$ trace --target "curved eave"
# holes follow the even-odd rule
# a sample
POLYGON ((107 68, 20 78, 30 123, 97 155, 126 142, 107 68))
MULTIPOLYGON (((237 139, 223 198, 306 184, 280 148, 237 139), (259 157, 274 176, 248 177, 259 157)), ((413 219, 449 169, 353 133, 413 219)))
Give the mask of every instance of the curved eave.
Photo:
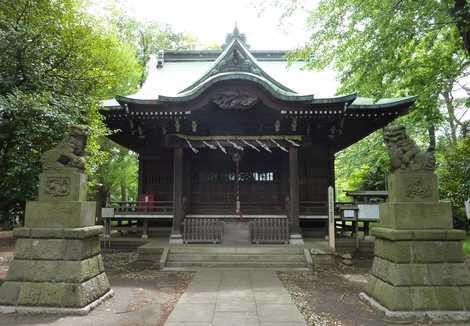
POLYGON ((257 62, 256 58, 245 47, 238 39, 234 39, 226 48, 214 62, 212 66, 207 70, 207 72, 196 81, 181 91, 179 94, 183 94, 199 87, 199 85, 210 79, 213 71, 217 66, 219 66, 229 53, 229 52, 233 51, 233 47, 238 47, 248 58, 260 73, 260 77, 261 77, 267 80, 278 88, 282 90, 296 94, 296 92, 272 78, 269 74, 264 71, 257 62))
POLYGON ((284 101, 295 102, 313 102, 315 96, 311 95, 301 95, 283 90, 274 85, 269 81, 255 74, 243 72, 229 72, 225 73, 220 73, 207 79, 196 87, 187 92, 174 96, 165 96, 161 95, 156 99, 138 99, 121 96, 117 96, 116 99, 120 104, 132 103, 139 104, 149 104, 176 103, 187 102, 195 99, 212 86, 220 82, 235 80, 243 80, 252 82, 260 86, 264 89, 271 95, 276 98, 284 101))
POLYGON ((346 95, 332 97, 326 98, 315 98, 312 100, 312 104, 322 105, 323 104, 334 104, 343 103, 349 106, 352 102, 353 103, 355 99, 356 101, 357 95, 355 92, 354 94, 350 94, 346 95))
POLYGON ((385 103, 380 103, 380 99, 377 103, 365 104, 356 104, 353 102, 348 108, 348 110, 375 110, 395 108, 404 108, 405 110, 412 106, 415 102, 418 96, 411 96, 409 97, 393 99, 387 99, 385 103))

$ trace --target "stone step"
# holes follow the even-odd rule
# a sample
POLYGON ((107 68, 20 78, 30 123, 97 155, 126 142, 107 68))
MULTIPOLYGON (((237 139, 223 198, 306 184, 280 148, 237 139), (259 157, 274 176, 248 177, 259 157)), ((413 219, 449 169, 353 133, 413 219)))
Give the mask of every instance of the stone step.
POLYGON ((233 262, 225 261, 221 262, 207 261, 192 262, 176 261, 167 261, 165 268, 185 268, 189 269, 194 268, 241 268, 245 269, 258 268, 284 269, 297 268, 303 268, 307 269, 307 266, 305 262, 254 262, 256 261, 250 262, 245 261, 233 262))
POLYGON ((168 257, 168 261, 227 261, 231 262, 236 261, 248 261, 287 262, 291 262, 295 261, 300 262, 305 262, 305 257, 303 254, 287 255, 277 255, 271 254, 267 255, 253 254, 239 254, 241 255, 233 254, 192 254, 194 255, 175 253, 171 252, 168 257))
POLYGON ((289 247, 207 247, 201 246, 197 247, 193 246, 189 247, 182 246, 180 247, 170 247, 171 253, 190 254, 256 254, 263 254, 261 255, 269 254, 282 255, 303 254, 303 248, 289 247))
POLYGON ((216 268, 220 269, 229 268, 241 269, 262 268, 274 270, 308 270, 311 266, 306 257, 303 248, 295 247, 277 247, 273 246, 265 247, 227 247, 181 246, 179 247, 170 247, 167 253, 161 262, 161 267, 165 270, 196 270, 206 268, 216 268))

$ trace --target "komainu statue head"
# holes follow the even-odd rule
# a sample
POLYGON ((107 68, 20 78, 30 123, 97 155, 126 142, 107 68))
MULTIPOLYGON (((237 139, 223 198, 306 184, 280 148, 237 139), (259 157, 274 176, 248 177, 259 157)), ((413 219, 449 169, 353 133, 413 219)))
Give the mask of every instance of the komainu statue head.
POLYGON ((405 126, 389 126, 384 128, 384 140, 390 156, 390 168, 391 172, 401 169, 402 170, 424 170, 433 171, 435 168, 435 159, 433 153, 430 151, 421 151, 414 141, 407 135, 405 126))
POLYGON ((54 148, 44 153, 41 159, 43 170, 54 170, 68 168, 76 169, 82 173, 85 169, 85 149, 87 142, 88 132, 88 128, 80 125, 69 125, 69 131, 66 137, 54 148))

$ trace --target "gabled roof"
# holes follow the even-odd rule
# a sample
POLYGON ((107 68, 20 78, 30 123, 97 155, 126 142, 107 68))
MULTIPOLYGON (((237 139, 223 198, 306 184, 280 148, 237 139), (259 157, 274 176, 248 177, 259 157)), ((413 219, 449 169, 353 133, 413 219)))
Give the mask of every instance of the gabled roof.
POLYGON ((189 92, 191 90, 197 87, 211 77, 221 73, 238 73, 240 72, 249 73, 262 78, 276 86, 279 89, 292 95, 296 95, 296 92, 277 81, 262 69, 255 57, 249 52, 238 38, 234 38, 232 42, 228 46, 215 61, 205 74, 203 74, 200 78, 180 92, 181 93, 189 92))
POLYGON ((125 96, 118 96, 114 99, 102 101, 102 107, 109 109, 122 109, 121 104, 127 104, 156 105, 164 103, 180 103, 195 99, 215 83, 233 80, 239 80, 248 81, 258 85, 273 97, 284 101, 308 104, 319 106, 333 104, 342 106, 353 111, 365 109, 382 109, 400 107, 406 109, 414 103, 416 97, 408 97, 376 100, 368 98, 359 97, 355 94, 339 96, 334 96, 339 85, 333 71, 325 72, 314 72, 302 69, 304 63, 298 62, 288 65, 286 58, 287 51, 250 51, 247 47, 241 33, 236 29, 227 39, 223 51, 214 50, 192 51, 175 51, 161 52, 157 55, 151 55, 147 65, 147 77, 140 89, 136 93, 125 96))

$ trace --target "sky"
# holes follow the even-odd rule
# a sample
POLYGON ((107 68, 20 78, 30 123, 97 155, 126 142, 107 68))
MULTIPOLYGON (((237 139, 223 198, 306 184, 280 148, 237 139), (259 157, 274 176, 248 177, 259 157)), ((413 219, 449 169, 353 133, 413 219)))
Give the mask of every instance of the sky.
MULTIPOLYGON (((128 14, 142 20, 151 20, 170 24, 176 32, 188 32, 196 36, 202 44, 223 44, 226 34, 232 31, 236 23, 241 33, 245 33, 252 50, 290 50, 305 43, 308 39, 308 33, 305 29, 306 21, 308 15, 306 10, 300 10, 296 12, 294 17, 284 22, 283 26, 280 26, 280 16, 283 9, 270 6, 269 10, 262 11, 261 7, 263 0, 148 0, 120 0, 121 8, 128 14)), ((306 7, 313 8, 317 0, 305 0, 306 7)), ((289 0, 280 0, 285 3, 289 0)))

